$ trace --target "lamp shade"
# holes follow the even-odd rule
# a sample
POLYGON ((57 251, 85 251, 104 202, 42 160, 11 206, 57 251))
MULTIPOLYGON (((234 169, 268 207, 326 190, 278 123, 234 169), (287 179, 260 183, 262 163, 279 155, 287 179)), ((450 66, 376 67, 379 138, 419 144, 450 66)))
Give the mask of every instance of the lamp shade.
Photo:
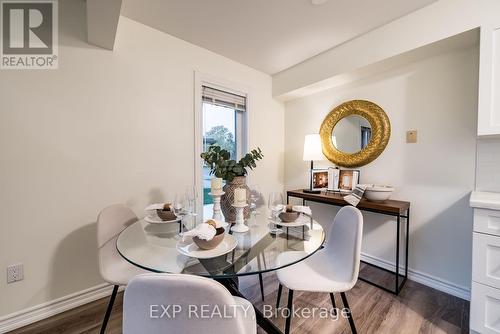
POLYGON ((324 156, 322 152, 321 138, 319 134, 309 134, 305 136, 304 144, 303 159, 305 161, 317 161, 324 160, 324 156))

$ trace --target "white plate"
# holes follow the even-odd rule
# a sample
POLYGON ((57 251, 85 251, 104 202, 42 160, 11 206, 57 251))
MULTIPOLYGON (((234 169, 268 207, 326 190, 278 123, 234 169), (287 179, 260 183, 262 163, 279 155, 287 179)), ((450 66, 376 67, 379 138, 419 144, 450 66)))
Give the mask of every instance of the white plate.
POLYGON ((226 234, 223 240, 216 248, 209 250, 205 250, 201 249, 191 240, 185 242, 179 241, 177 244, 177 249, 181 254, 200 259, 207 259, 212 258, 223 255, 231 251, 236 248, 237 244, 237 240, 232 235, 226 234))
POLYGON ((297 220, 293 222, 284 222, 278 219, 276 222, 272 220, 271 221, 271 222, 284 227, 297 227, 309 225, 311 222, 311 218, 302 214, 297 218, 297 220))
POLYGON ((177 222, 180 220, 178 219, 168 221, 164 221, 162 220, 158 217, 152 217, 148 216, 144 218, 144 221, 151 224, 159 224, 172 223, 177 222))

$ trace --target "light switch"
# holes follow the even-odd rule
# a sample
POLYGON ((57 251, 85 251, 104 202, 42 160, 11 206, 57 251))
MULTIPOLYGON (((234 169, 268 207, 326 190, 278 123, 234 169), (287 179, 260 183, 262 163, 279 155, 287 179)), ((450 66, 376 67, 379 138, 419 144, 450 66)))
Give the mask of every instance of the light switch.
POLYGON ((417 130, 408 130, 406 133, 406 142, 409 143, 417 143, 417 130))

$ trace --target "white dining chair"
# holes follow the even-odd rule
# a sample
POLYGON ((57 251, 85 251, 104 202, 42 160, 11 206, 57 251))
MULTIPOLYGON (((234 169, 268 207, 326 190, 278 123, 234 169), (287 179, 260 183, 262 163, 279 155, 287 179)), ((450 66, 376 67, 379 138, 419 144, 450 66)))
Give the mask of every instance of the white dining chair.
MULTIPOLYGON (((292 310, 293 296, 293 291, 304 291, 329 293, 334 309, 336 309, 334 294, 340 293, 352 332, 357 333, 351 311, 345 293, 353 288, 358 279, 363 225, 363 217, 359 209, 352 206, 347 206, 340 209, 335 217, 332 225, 329 230, 326 246, 305 260, 276 271, 279 282, 277 304, 278 309, 283 285, 289 289, 287 306, 288 310, 292 310)), ((298 251, 282 252, 277 259, 278 263, 292 263, 297 259, 304 258, 304 252, 298 251)), ((291 312, 287 312, 285 327, 285 334, 290 333, 291 317, 291 312)))
POLYGON ((149 272, 131 264, 122 257, 118 252, 116 246, 116 239, 121 231, 130 225, 138 221, 137 217, 131 209, 121 204, 116 204, 104 208, 99 214, 97 220, 97 240, 99 267, 100 273, 103 279, 107 282, 113 285, 113 291, 110 297, 109 303, 102 323, 100 333, 104 334, 119 287, 127 285, 130 279, 137 275, 149 272))
POLYGON ((257 332, 255 311, 251 303, 245 299, 232 296, 222 284, 207 278, 184 274, 143 274, 132 279, 126 287, 124 298, 123 329, 123 334, 149 334, 172 333, 195 334, 206 333, 231 334, 236 333, 253 334, 257 332))

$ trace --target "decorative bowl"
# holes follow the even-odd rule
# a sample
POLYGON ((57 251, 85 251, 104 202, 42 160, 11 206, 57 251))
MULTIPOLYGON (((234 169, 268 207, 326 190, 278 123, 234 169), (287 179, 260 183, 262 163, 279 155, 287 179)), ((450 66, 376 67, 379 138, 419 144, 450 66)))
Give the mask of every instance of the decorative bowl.
POLYGON ((169 210, 162 210, 158 209, 157 211, 156 209, 157 214, 160 218, 161 220, 166 221, 171 221, 177 219, 177 218, 173 212, 169 210))
POLYGON ((201 239, 197 237, 192 238, 194 243, 200 248, 205 250, 209 250, 214 248, 218 246, 224 239, 225 233, 225 229, 221 227, 216 229, 216 235, 210 240, 201 239))
POLYGON ((299 212, 283 212, 279 214, 279 217, 282 222, 287 223, 295 222, 296 221, 300 214, 299 212))
POLYGON ((380 185, 374 185, 366 188, 364 193, 364 197, 369 201, 376 202, 383 202, 389 199, 395 189, 394 188, 390 186, 380 185))

